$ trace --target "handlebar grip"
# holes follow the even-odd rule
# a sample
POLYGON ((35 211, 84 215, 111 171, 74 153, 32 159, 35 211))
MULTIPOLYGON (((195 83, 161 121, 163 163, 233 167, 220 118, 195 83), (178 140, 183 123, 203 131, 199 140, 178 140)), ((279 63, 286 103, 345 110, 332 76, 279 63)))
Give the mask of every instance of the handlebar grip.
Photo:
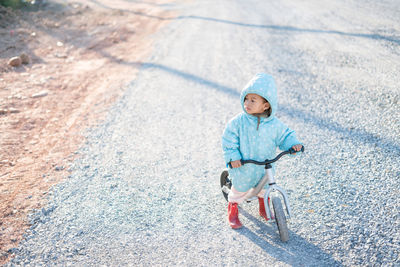
MULTIPOLYGON (((245 163, 246 162, 242 159, 240 159, 241 165, 244 165, 245 163)), ((230 161, 228 164, 227 164, 230 169, 232 169, 232 166, 230 161)))
POLYGON ((298 152, 304 152, 304 147, 303 145, 300 151, 296 151, 292 148, 291 148, 288 150, 290 154, 294 154, 298 152))

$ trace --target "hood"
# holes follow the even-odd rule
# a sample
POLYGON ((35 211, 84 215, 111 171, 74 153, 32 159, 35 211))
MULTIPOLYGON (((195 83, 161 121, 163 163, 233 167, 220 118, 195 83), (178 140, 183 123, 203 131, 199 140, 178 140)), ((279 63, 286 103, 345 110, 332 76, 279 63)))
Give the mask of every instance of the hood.
POLYGON ((244 107, 244 99, 246 95, 252 93, 257 94, 261 96, 267 100, 270 104, 271 108, 271 115, 265 120, 271 120, 274 116, 277 110, 277 91, 275 82, 272 76, 264 73, 256 74, 244 88, 241 93, 240 99, 242 108, 245 113, 248 114, 244 107))

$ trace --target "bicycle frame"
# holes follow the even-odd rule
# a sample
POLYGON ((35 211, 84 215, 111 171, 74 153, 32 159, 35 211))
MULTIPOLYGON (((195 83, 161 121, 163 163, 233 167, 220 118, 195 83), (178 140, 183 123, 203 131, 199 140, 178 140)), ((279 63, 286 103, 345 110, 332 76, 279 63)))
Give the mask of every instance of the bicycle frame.
MULTIPOLYGON (((279 160, 283 155, 290 154, 295 154, 296 152, 292 147, 288 150, 282 152, 272 160, 266 160, 262 162, 257 161, 253 160, 241 160, 241 165, 245 164, 250 163, 258 165, 264 165, 266 170, 264 176, 257 185, 257 186, 249 190, 245 197, 246 201, 250 201, 256 198, 256 197, 268 182, 269 187, 266 190, 264 197, 264 202, 266 209, 267 218, 270 219, 272 218, 271 214, 271 209, 268 202, 268 198, 271 192, 278 191, 283 197, 288 217, 289 219, 291 216, 291 209, 289 203, 287 194, 284 189, 277 185, 272 171, 272 166, 271 164, 279 160)), ((226 187, 222 189, 225 193, 229 193, 226 187)), ((304 153, 304 147, 303 145, 300 151, 304 153)), ((232 168, 231 163, 227 164, 232 168)))
POLYGON ((257 184, 257 186, 251 189, 246 196, 246 200, 249 201, 253 200, 264 187, 268 182, 269 187, 267 188, 265 193, 264 196, 264 202, 266 209, 267 218, 270 219, 272 218, 271 214, 271 209, 268 202, 268 198, 271 192, 278 191, 282 196, 283 197, 288 217, 289 219, 291 216, 291 209, 289 203, 287 194, 285 190, 276 184, 276 182, 272 171, 272 167, 269 163, 265 167, 266 171, 264 176, 261 181, 257 184))

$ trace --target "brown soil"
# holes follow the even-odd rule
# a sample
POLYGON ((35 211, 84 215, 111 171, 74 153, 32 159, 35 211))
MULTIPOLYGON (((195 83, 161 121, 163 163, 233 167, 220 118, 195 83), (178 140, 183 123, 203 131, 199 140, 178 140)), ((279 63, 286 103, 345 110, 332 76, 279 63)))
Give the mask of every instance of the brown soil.
POLYGON ((166 4, 169 0, 128 1, 121 0, 71 1, 59 1, 54 0, 35 10, 12 11, 0 7, 0 255, 0 265, 8 261, 12 256, 10 249, 16 247, 21 240, 24 232, 29 226, 27 215, 45 204, 46 195, 50 188, 68 176, 68 165, 74 158, 74 153, 83 142, 83 132, 104 118, 107 109, 121 94, 129 82, 133 80, 141 62, 151 49, 151 34, 155 32, 174 15, 160 9, 160 4, 166 4), (15 67, 8 66, 8 59, 20 55, 25 52, 30 58, 30 63, 15 67))

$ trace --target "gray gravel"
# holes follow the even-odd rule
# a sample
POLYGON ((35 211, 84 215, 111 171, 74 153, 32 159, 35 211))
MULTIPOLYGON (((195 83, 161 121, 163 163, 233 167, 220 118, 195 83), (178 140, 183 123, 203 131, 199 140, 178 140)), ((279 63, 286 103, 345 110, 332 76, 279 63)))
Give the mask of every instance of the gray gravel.
POLYGON ((201 1, 177 1, 163 6, 181 15, 155 36, 155 49, 124 95, 110 111, 107 120, 87 134, 87 143, 78 151, 79 157, 69 168, 70 177, 52 189, 47 206, 31 215, 32 226, 18 248, 12 249, 16 256, 7 266, 25 265, 38 266, 49 265, 169 266, 173 265, 218 266, 400 266, 400 202, 399 197, 400 157, 400 109, 399 105, 400 41, 400 6, 397 1, 348 0, 328 1, 314 0, 306 1, 205 0, 201 1), (229 228, 226 219, 226 203, 219 189, 219 174, 224 168, 220 139, 226 122, 240 110, 239 91, 254 74, 261 71, 273 74, 279 87, 279 118, 296 131, 307 148, 302 156, 280 160, 277 167, 278 183, 287 189, 294 214, 289 223, 291 241, 284 244, 279 241, 276 226, 257 217, 257 203, 244 203, 240 210, 240 217, 245 227, 236 231, 229 228))

